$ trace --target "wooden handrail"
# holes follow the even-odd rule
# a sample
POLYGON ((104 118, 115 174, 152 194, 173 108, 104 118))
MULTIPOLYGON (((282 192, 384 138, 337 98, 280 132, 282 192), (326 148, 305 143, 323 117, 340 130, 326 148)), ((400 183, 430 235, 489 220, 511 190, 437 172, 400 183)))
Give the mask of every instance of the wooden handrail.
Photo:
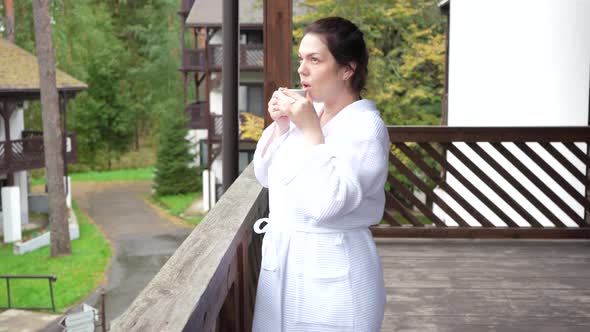
POLYGON ((590 141, 590 126, 548 127, 506 127, 388 126, 392 149, 390 155, 391 172, 388 181, 386 212, 383 219, 388 223, 372 228, 373 235, 387 237, 473 237, 590 238, 590 203, 588 193, 590 160, 588 156, 588 145, 590 141))
POLYGON ((252 319, 255 287, 260 265, 260 237, 252 232, 254 222, 268 213, 267 191, 259 185, 253 174, 253 167, 251 164, 222 197, 217 204, 187 238, 158 273, 123 314, 112 323, 111 331, 212 331, 216 325, 223 331, 249 331, 252 319))

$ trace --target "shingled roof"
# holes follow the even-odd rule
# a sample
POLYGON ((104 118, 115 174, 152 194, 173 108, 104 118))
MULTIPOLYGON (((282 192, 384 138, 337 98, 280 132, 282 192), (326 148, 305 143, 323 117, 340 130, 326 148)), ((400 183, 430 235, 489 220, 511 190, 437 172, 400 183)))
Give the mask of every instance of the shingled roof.
MULTIPOLYGON (((38 66, 37 58, 30 53, 3 38, 0 38, 0 97, 5 96, 12 96, 20 94, 39 94, 40 90, 38 66)), ((57 69, 56 74, 56 80, 58 91, 65 91, 78 92, 87 88, 86 84, 57 69)))

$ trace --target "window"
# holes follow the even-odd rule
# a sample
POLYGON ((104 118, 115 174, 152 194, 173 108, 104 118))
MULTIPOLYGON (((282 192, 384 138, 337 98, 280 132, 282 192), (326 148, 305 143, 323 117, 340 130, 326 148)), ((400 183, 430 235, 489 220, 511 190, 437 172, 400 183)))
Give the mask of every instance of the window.
POLYGON ((259 29, 255 29, 257 30, 241 30, 240 33, 240 44, 263 44, 263 31, 259 29))
POLYGON ((255 83, 257 84, 246 84, 240 85, 239 90, 239 98, 238 107, 240 112, 247 112, 263 117, 263 88, 262 84, 255 83))

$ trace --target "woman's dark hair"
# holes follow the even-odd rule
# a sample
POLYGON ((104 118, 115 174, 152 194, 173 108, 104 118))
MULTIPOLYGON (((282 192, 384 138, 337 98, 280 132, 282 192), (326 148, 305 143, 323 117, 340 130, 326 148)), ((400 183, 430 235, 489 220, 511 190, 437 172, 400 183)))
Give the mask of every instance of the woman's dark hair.
POLYGON ((368 53, 362 33, 355 24, 348 20, 340 17, 327 17, 318 20, 305 27, 304 34, 311 33, 320 35, 324 40, 330 52, 338 64, 344 66, 348 66, 352 63, 356 63, 356 68, 351 79, 351 86, 353 90, 359 93, 365 88, 368 72, 368 53))

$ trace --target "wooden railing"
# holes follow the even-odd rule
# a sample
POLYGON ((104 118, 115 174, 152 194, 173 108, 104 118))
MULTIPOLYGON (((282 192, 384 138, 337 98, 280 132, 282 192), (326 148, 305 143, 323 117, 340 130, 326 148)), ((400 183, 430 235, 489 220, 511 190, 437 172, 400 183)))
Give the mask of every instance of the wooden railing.
POLYGON ((372 228, 374 236, 393 237, 469 237, 590 238, 590 225, 587 217, 590 212, 588 171, 590 160, 587 151, 590 140, 590 127, 485 127, 388 127, 393 150, 390 155, 391 170, 386 191, 387 203, 384 218, 387 224, 372 228))
MULTIPOLYGON (((589 227, 585 216, 588 211, 588 198, 585 194, 590 158, 585 150, 590 139, 589 127, 528 128, 388 127, 392 144, 391 173, 387 187, 386 223, 371 229, 376 236, 439 237, 590 237, 589 227)), ((184 242, 123 315, 112 323, 112 331, 250 331, 261 256, 261 237, 251 232, 254 221, 268 214, 268 193, 256 181, 251 164, 184 242)))
MULTIPOLYGON (((241 44, 239 51, 239 64, 240 70, 247 71, 258 71, 263 69, 263 44, 241 44)), ((182 70, 189 71, 205 71, 205 48, 200 48, 198 49, 184 49, 183 52, 182 70)), ((223 60, 222 56, 223 52, 222 45, 209 45, 208 51, 209 70, 214 71, 221 71, 223 64, 223 60)))
POLYGON ((241 175, 204 219, 193 231, 125 312, 111 324, 111 331, 247 331, 251 330, 255 292, 260 265, 261 249, 261 238, 252 231, 253 224, 257 219, 268 215, 268 202, 267 191, 260 186, 254 176, 251 164, 241 175))
POLYGON ((188 124, 189 128, 194 129, 208 129, 209 116, 208 111, 207 102, 203 101, 199 101, 188 104, 186 107, 186 111, 188 118, 188 124))
MULTIPOLYGON (((24 138, 18 140, 0 141, 0 173, 8 173, 41 168, 45 167, 43 138, 41 132, 24 131, 23 134, 24 138)), ((67 141, 69 152, 66 152, 66 162, 72 163, 77 161, 77 147, 75 134, 68 134, 69 141, 67 141)))

